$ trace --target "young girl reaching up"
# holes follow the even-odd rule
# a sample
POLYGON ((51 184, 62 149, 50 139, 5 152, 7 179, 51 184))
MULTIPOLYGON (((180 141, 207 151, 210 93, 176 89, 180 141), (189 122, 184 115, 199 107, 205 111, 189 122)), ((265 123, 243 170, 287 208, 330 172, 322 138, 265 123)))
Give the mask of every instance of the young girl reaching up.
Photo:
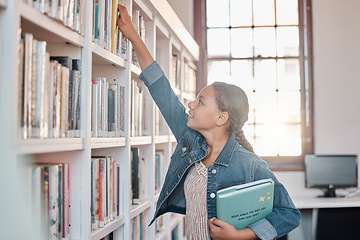
POLYGON ((151 95, 176 138, 177 145, 172 157, 158 201, 152 224, 156 218, 167 212, 186 214, 185 218, 186 232, 188 239, 193 240, 212 239, 216 240, 221 239, 273 239, 283 236, 298 226, 301 217, 300 213, 295 207, 286 190, 269 169, 265 161, 255 154, 251 146, 245 137, 242 128, 248 117, 249 106, 246 94, 239 87, 221 82, 216 82, 202 89, 195 100, 188 104, 190 111, 186 113, 185 108, 174 93, 161 68, 151 55, 133 26, 131 19, 125 7, 117 5, 121 16, 117 21, 120 30, 131 42, 142 70, 140 78, 148 88, 151 95), (273 211, 264 218, 241 230, 237 230, 231 225, 216 218, 216 195, 218 190, 228 187, 266 178, 272 178, 275 183, 273 211))

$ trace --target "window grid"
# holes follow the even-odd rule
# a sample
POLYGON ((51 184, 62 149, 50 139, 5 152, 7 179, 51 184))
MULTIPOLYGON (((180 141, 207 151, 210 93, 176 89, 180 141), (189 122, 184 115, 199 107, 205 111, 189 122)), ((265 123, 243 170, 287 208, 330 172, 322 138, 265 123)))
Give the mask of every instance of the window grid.
MULTIPOLYGON (((252 77, 253 89, 250 94, 254 95, 258 91, 255 87, 255 62, 259 60, 275 60, 275 73, 276 85, 275 89, 276 97, 276 125, 278 126, 281 124, 285 126, 300 126, 300 131, 302 132, 301 125, 302 127, 301 118, 303 117, 299 116, 300 122, 293 122, 287 121, 280 123, 279 118, 279 92, 298 92, 301 99, 302 93, 302 89, 296 90, 279 90, 279 83, 278 60, 286 60, 291 59, 298 60, 299 68, 301 67, 300 58, 300 39, 298 45, 298 52, 296 56, 278 56, 278 29, 282 27, 297 27, 298 29, 299 39, 300 37, 300 20, 298 20, 298 24, 277 24, 277 12, 276 0, 273 1, 274 7, 274 25, 254 25, 254 14, 252 14, 252 26, 232 26, 231 19, 231 1, 228 2, 229 10, 229 27, 207 27, 207 29, 229 29, 228 33, 230 41, 230 57, 208 57, 208 63, 212 61, 229 61, 230 70, 230 79, 232 75, 232 66, 231 62, 237 60, 250 60, 252 63, 252 77), (231 34, 232 29, 249 29, 252 28, 252 57, 233 57, 231 52, 232 48, 231 41, 233 40, 231 34), (256 29, 263 29, 265 28, 273 28, 275 31, 275 56, 263 57, 259 55, 256 56, 254 41, 255 37, 254 34, 256 29)), ((249 119, 246 125, 251 126, 254 134, 251 136, 247 135, 247 137, 254 138, 253 145, 259 137, 256 128, 259 125, 264 125, 264 123, 259 123, 257 120, 257 107, 255 106, 249 111, 253 111, 253 119, 249 119)), ((276 155, 267 155, 271 157, 288 156, 292 156, 291 154, 285 155, 280 155, 280 136, 276 135, 276 155)), ((300 151, 297 155, 303 155, 303 150, 301 145, 300 147, 300 151)), ((300 109, 298 109, 300 115, 302 102, 300 98, 300 109)), ((298 72, 299 76, 299 81, 301 81, 300 76, 300 68, 298 72)), ((255 151, 257 151, 256 144, 254 145, 255 151)), ((253 6, 253 0, 252 3, 252 11, 254 11, 253 6)), ((249 96, 249 97, 253 98, 256 96, 249 96)), ((300 133, 300 138, 303 136, 300 133)), ((302 140, 300 140, 300 145, 301 144, 302 140)), ((299 19, 300 14, 298 16, 299 19)))

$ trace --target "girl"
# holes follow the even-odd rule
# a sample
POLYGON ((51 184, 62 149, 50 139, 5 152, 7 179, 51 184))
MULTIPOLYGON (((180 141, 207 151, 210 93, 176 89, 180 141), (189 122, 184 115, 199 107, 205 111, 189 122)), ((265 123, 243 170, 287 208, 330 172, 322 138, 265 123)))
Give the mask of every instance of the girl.
POLYGON ((187 238, 192 239, 245 239, 274 239, 284 235, 296 227, 300 220, 300 213, 295 207, 286 190, 269 169, 265 161, 253 153, 253 149, 244 136, 242 128, 247 119, 249 109, 247 97, 241 89, 233 85, 217 82, 203 88, 195 100, 189 103, 190 110, 186 114, 185 109, 172 90, 170 85, 161 68, 154 60, 136 31, 125 7, 118 5, 118 9, 121 17, 116 21, 122 33, 131 41, 142 71, 140 78, 146 85, 177 140, 177 146, 172 156, 165 180, 157 204, 155 215, 150 224, 159 216, 167 212, 185 214, 187 238), (228 223, 216 219, 216 196, 217 190, 231 186, 245 183, 265 178, 272 178, 275 184, 273 213, 241 230, 237 230, 228 223))

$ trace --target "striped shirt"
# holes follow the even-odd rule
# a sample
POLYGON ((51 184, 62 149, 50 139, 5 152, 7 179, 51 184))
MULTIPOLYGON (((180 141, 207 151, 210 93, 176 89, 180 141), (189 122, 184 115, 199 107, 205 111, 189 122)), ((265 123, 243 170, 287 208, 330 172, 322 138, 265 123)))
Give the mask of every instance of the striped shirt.
POLYGON ((185 221, 186 235, 188 240, 206 240, 210 239, 208 227, 207 206, 206 202, 207 182, 207 169, 203 163, 200 161, 192 165, 190 168, 184 184, 184 190, 186 201, 186 214, 185 221))

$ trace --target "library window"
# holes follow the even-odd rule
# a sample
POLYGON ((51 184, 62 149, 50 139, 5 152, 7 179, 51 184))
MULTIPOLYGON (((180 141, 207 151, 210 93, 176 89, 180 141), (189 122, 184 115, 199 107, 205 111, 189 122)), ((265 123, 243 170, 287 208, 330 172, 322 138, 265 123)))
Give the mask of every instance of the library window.
POLYGON ((312 151, 311 114, 311 55, 309 51, 311 44, 311 23, 308 8, 310 0, 225 0, 221 1, 211 0, 206 0, 207 50, 207 79, 209 84, 215 81, 222 81, 237 85, 246 92, 249 102, 249 118, 243 129, 247 138, 254 148, 256 154, 260 155, 271 165, 302 165, 303 155, 312 151))

